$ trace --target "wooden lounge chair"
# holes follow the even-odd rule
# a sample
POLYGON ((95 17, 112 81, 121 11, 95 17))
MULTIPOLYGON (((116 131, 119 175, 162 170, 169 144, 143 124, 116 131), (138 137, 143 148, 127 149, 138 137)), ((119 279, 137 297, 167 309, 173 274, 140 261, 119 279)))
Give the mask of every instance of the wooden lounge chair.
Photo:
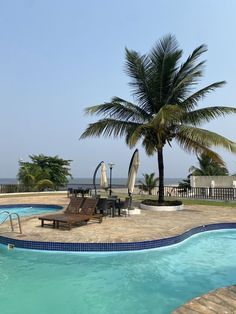
POLYGON ((74 214, 79 213, 80 210, 85 199, 86 198, 80 197, 78 197, 72 196, 70 202, 67 207, 65 211, 65 214, 74 214))
POLYGON ((60 223, 66 225, 70 230, 72 225, 80 224, 82 223, 86 223, 90 220, 93 219, 97 219, 101 224, 102 220, 102 215, 97 214, 95 213, 97 204, 98 203, 98 199, 90 198, 86 198, 83 202, 81 207, 79 210, 78 208, 73 212, 72 213, 67 211, 65 213, 45 216, 38 218, 41 220, 41 224, 42 228, 44 225, 44 221, 52 221, 54 229, 54 227, 59 228, 60 223))
POLYGON ((70 202, 67 207, 64 213, 58 213, 49 214, 44 216, 40 216, 39 219, 40 221, 41 219, 41 225, 43 228, 44 224, 45 226, 44 221, 49 221, 53 222, 53 226, 55 229, 55 217, 59 217, 63 215, 74 214, 78 214, 81 208, 85 198, 72 196, 70 199, 70 202))

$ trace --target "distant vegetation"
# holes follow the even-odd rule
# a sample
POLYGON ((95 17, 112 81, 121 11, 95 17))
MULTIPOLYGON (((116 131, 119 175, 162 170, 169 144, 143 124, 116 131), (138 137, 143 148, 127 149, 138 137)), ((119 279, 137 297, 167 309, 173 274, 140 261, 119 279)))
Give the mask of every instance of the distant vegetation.
POLYGON ((148 192, 149 195, 152 195, 152 191, 157 185, 159 179, 154 177, 155 175, 155 173, 148 174, 146 173, 144 174, 143 175, 144 179, 142 182, 141 180, 139 181, 140 185, 140 189, 143 191, 148 192))
POLYGON ((218 161, 216 161, 209 156, 204 153, 197 157, 199 165, 199 167, 193 166, 190 167, 189 171, 190 173, 186 179, 179 183, 179 187, 184 189, 185 191, 191 187, 190 184, 190 177, 191 175, 196 176, 228 176, 229 174, 228 170, 225 165, 223 161, 224 160, 218 161))
POLYGON ((18 175, 19 183, 25 186, 27 191, 43 191, 48 189, 52 189, 57 190, 60 186, 64 186, 68 182, 68 178, 71 177, 70 170, 70 166, 71 160, 66 160, 62 159, 57 156, 50 157, 42 154, 38 155, 34 155, 30 156, 31 162, 19 161, 19 167, 18 175))
POLYGON ((216 161, 209 156, 205 154, 202 154, 198 157, 197 158, 199 163, 199 167, 192 166, 189 170, 191 174, 191 175, 198 176, 228 176, 229 174, 229 172, 225 165, 223 161, 222 162, 216 161))

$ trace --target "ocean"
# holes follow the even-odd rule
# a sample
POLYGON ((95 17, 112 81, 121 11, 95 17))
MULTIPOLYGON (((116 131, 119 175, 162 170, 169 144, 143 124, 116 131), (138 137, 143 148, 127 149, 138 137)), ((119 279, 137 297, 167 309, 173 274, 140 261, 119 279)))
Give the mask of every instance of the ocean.
MULTIPOLYGON (((93 179, 91 178, 72 178, 74 179, 70 179, 69 182, 68 186, 73 185, 71 186, 77 185, 81 187, 86 186, 93 185, 93 179)), ((112 178, 112 185, 115 186, 126 186, 127 182, 127 178, 112 178)), ((171 185, 178 185, 179 182, 183 180, 183 178, 165 178, 165 184, 166 186, 171 185)), ((17 184, 18 182, 17 178, 0 178, 0 184, 17 184)), ((138 184, 139 180, 143 181, 143 178, 137 178, 136 180, 136 184, 138 184)), ((98 184, 100 183, 100 179, 98 177, 96 180, 96 184, 98 184)), ((108 179, 108 184, 109 182, 109 177, 108 179)))

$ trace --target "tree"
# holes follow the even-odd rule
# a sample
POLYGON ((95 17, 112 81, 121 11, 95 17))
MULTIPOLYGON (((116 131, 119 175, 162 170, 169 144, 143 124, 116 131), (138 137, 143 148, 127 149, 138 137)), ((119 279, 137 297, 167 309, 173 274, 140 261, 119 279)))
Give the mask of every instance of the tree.
POLYGON ((19 169, 18 174, 18 178, 20 183, 23 184, 27 191, 30 191, 33 187, 35 183, 35 171, 32 164, 28 162, 19 161, 20 168, 19 169))
POLYGON ((49 178, 49 174, 48 173, 45 169, 41 169, 39 166, 32 163, 20 161, 20 168, 18 174, 18 178, 21 184, 23 184, 27 191, 38 190, 43 190, 47 188, 53 188, 54 186, 53 182, 48 179, 49 178))
POLYGON ((19 167, 18 177, 19 181, 29 190, 35 189, 38 190, 43 190, 47 188, 53 189, 58 189, 59 186, 65 185, 68 181, 68 177, 71 177, 70 170, 69 168, 71 160, 64 160, 56 156, 52 157, 41 155, 35 155, 29 156, 32 162, 26 162, 20 161, 19 163, 20 169, 19 167))
POLYGON ((72 160, 66 160, 62 159, 57 156, 49 157, 51 156, 45 156, 42 154, 38 155, 34 155, 30 156, 30 157, 34 164, 38 165, 41 169, 47 173, 48 173, 48 175, 47 179, 51 180, 56 188, 57 188, 64 185, 69 182, 68 181, 68 177, 71 177, 70 170, 70 164, 72 160))
POLYGON ((38 181, 37 182, 35 186, 38 191, 44 191, 46 189, 53 189, 54 187, 54 186, 53 182, 47 179, 43 179, 38 181))
POLYGON ((199 168, 194 166, 192 166, 189 170, 193 176, 225 176, 229 175, 228 169, 225 166, 225 165, 214 160, 209 156, 204 154, 201 154, 201 155, 197 157, 199 164, 199 168))
POLYGON ((197 157, 199 164, 199 168, 195 167, 196 166, 191 166, 189 170, 190 173, 186 179, 179 183, 179 188, 181 188, 186 192, 188 188, 189 189, 191 188, 190 177, 191 175, 196 176, 225 176, 229 175, 228 169, 226 168, 224 164, 217 162, 207 155, 203 154, 202 154, 198 157, 197 155, 197 157))
POLYGON ((236 108, 216 106, 196 109, 198 102, 210 92, 224 85, 224 81, 213 83, 196 91, 193 89, 203 75, 204 61, 198 61, 200 56, 208 50, 205 45, 198 46, 183 63, 179 63, 184 52, 178 47, 176 39, 173 35, 167 35, 158 42, 152 49, 149 54, 142 55, 135 51, 126 49, 126 72, 131 78, 130 84, 135 104, 115 96, 110 102, 86 108, 86 114, 97 115, 103 117, 96 122, 89 125, 81 136, 81 139, 94 136, 111 136, 118 137, 125 136, 126 144, 132 149, 140 139, 148 155, 157 154, 159 175, 159 204, 164 203, 164 160, 163 153, 164 147, 175 139, 180 146, 187 152, 206 153, 214 160, 222 162, 221 157, 213 151, 213 147, 219 146, 236 153, 235 143, 216 133, 200 128, 203 123, 227 114, 236 113, 236 108))
POLYGON ((190 177, 189 175, 186 179, 184 179, 180 182, 179 183, 178 187, 184 191, 182 192, 185 192, 189 189, 191 188, 190 177))
POLYGON ((147 174, 146 172, 144 175, 143 173, 144 179, 144 181, 139 181, 140 185, 141 183, 141 188, 143 191, 147 191, 149 195, 152 195, 152 191, 157 185, 158 180, 159 180, 158 178, 154 178, 155 174, 156 173, 147 174))

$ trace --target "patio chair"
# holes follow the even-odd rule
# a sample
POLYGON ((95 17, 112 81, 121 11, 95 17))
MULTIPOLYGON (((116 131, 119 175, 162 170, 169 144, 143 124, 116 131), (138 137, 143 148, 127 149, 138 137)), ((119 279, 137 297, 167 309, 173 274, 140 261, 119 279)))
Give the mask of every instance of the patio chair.
POLYGON ((101 214, 102 214, 103 217, 105 217, 109 214, 110 210, 109 206, 108 205, 108 199, 106 198, 99 198, 97 206, 97 212, 101 214))
POLYGON ((60 223, 65 224, 70 230, 72 226, 73 225, 85 223, 92 219, 97 219, 101 224, 102 220, 102 215, 97 214, 95 213, 96 207, 98 200, 93 198, 86 198, 83 202, 81 208, 75 208, 74 212, 68 211, 66 209, 65 213, 52 215, 43 216, 39 217, 39 220, 41 220, 41 226, 44 227, 44 221, 52 221, 54 229, 55 228, 59 228, 60 223))
POLYGON ((120 198, 117 197, 119 196, 114 195, 110 195, 107 199, 107 212, 108 214, 109 212, 111 217, 115 217, 117 213, 120 217, 120 198))
POLYGON ((70 202, 65 210, 65 212, 63 213, 70 214, 74 214, 79 213, 80 209, 81 208, 83 203, 85 200, 85 198, 81 197, 72 196, 70 199, 70 202))
POLYGON ((131 205, 131 201, 130 197, 126 197, 124 201, 120 201, 120 208, 121 214, 124 214, 126 218, 127 215, 130 216, 129 209, 130 211, 131 205))

